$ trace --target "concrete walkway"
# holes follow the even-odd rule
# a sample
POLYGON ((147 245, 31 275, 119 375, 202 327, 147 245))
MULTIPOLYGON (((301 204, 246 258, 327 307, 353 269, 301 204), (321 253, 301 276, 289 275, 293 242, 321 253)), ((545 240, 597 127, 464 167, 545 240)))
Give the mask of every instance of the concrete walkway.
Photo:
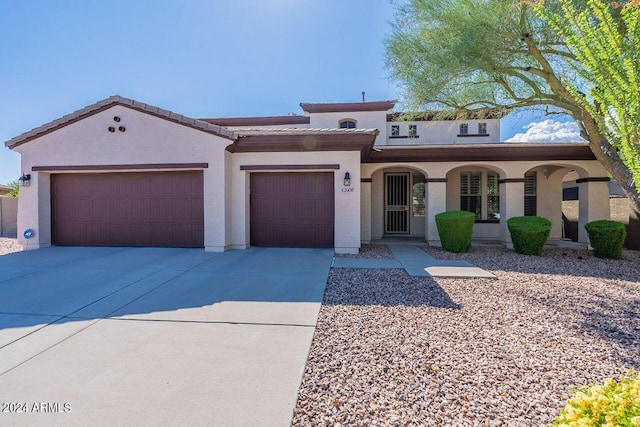
POLYGON ((414 244, 386 244, 396 259, 376 259, 354 258, 335 258, 332 267, 339 268, 404 268, 410 276, 419 277, 462 278, 489 278, 494 279, 498 277, 488 272, 465 261, 456 261, 438 260, 433 257, 414 244))
POLYGON ((136 248, 72 248, 56 247, 0 256, 0 395, 2 402, 26 402, 27 413, 0 412, 0 425, 96 426, 147 425, 286 426, 290 424, 315 327, 333 254, 332 250, 255 248, 219 254, 190 249, 136 248), (46 413, 34 412, 44 402, 46 413))

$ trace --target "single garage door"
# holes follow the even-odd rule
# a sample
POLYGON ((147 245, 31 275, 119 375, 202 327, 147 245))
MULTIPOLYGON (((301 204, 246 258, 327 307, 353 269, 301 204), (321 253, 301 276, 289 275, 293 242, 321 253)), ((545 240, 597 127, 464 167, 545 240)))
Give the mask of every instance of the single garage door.
POLYGON ((251 245, 256 246, 281 247, 327 248, 334 248, 334 180, 333 173, 252 173, 250 177, 250 208, 251 245))
POLYGON ((76 174, 54 174, 51 178, 52 224, 52 243, 58 245, 109 246, 200 247, 204 245, 203 171, 181 171, 177 172, 148 172, 76 174))

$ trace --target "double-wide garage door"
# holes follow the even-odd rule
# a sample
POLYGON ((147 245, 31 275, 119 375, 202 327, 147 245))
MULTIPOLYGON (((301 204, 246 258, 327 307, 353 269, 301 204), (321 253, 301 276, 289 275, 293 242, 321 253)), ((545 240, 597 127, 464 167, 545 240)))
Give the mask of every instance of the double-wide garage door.
POLYGON ((56 174, 51 176, 52 230, 52 243, 58 245, 107 246, 204 247, 203 171, 162 172, 101 173, 87 174, 56 174))
POLYGON ((279 247, 334 248, 334 180, 333 173, 308 173, 296 172, 294 173, 252 173, 250 177, 250 215, 251 245, 256 246, 279 247))

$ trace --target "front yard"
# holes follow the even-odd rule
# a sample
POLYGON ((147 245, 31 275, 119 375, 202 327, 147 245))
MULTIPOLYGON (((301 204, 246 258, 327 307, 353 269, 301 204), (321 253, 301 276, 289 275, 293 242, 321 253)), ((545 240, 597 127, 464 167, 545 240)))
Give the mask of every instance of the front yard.
MULTIPOLYGON (((332 269, 326 291, 293 419, 293 425, 488 425, 531 426, 548 425, 564 406, 571 388, 617 376, 631 369, 640 369, 640 251, 626 251, 622 261, 601 260, 584 251, 556 249, 545 249, 540 257, 523 256, 505 249, 475 248, 469 253, 456 255, 432 248, 424 248, 437 259, 464 259, 497 275, 499 280, 477 279, 442 279, 412 278, 401 269, 381 270, 332 269)), ((375 247, 372 252, 384 255, 384 250, 375 247)))

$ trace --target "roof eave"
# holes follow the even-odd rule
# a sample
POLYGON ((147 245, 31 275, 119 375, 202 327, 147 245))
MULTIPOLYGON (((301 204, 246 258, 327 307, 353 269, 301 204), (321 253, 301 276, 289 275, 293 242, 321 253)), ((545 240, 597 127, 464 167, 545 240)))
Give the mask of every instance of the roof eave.
POLYGON ((130 99, 115 95, 90 105, 26 132, 9 140, 4 143, 5 146, 12 149, 89 117, 118 105, 163 119, 188 127, 234 141, 237 139, 236 133, 225 128, 159 108, 130 99))

